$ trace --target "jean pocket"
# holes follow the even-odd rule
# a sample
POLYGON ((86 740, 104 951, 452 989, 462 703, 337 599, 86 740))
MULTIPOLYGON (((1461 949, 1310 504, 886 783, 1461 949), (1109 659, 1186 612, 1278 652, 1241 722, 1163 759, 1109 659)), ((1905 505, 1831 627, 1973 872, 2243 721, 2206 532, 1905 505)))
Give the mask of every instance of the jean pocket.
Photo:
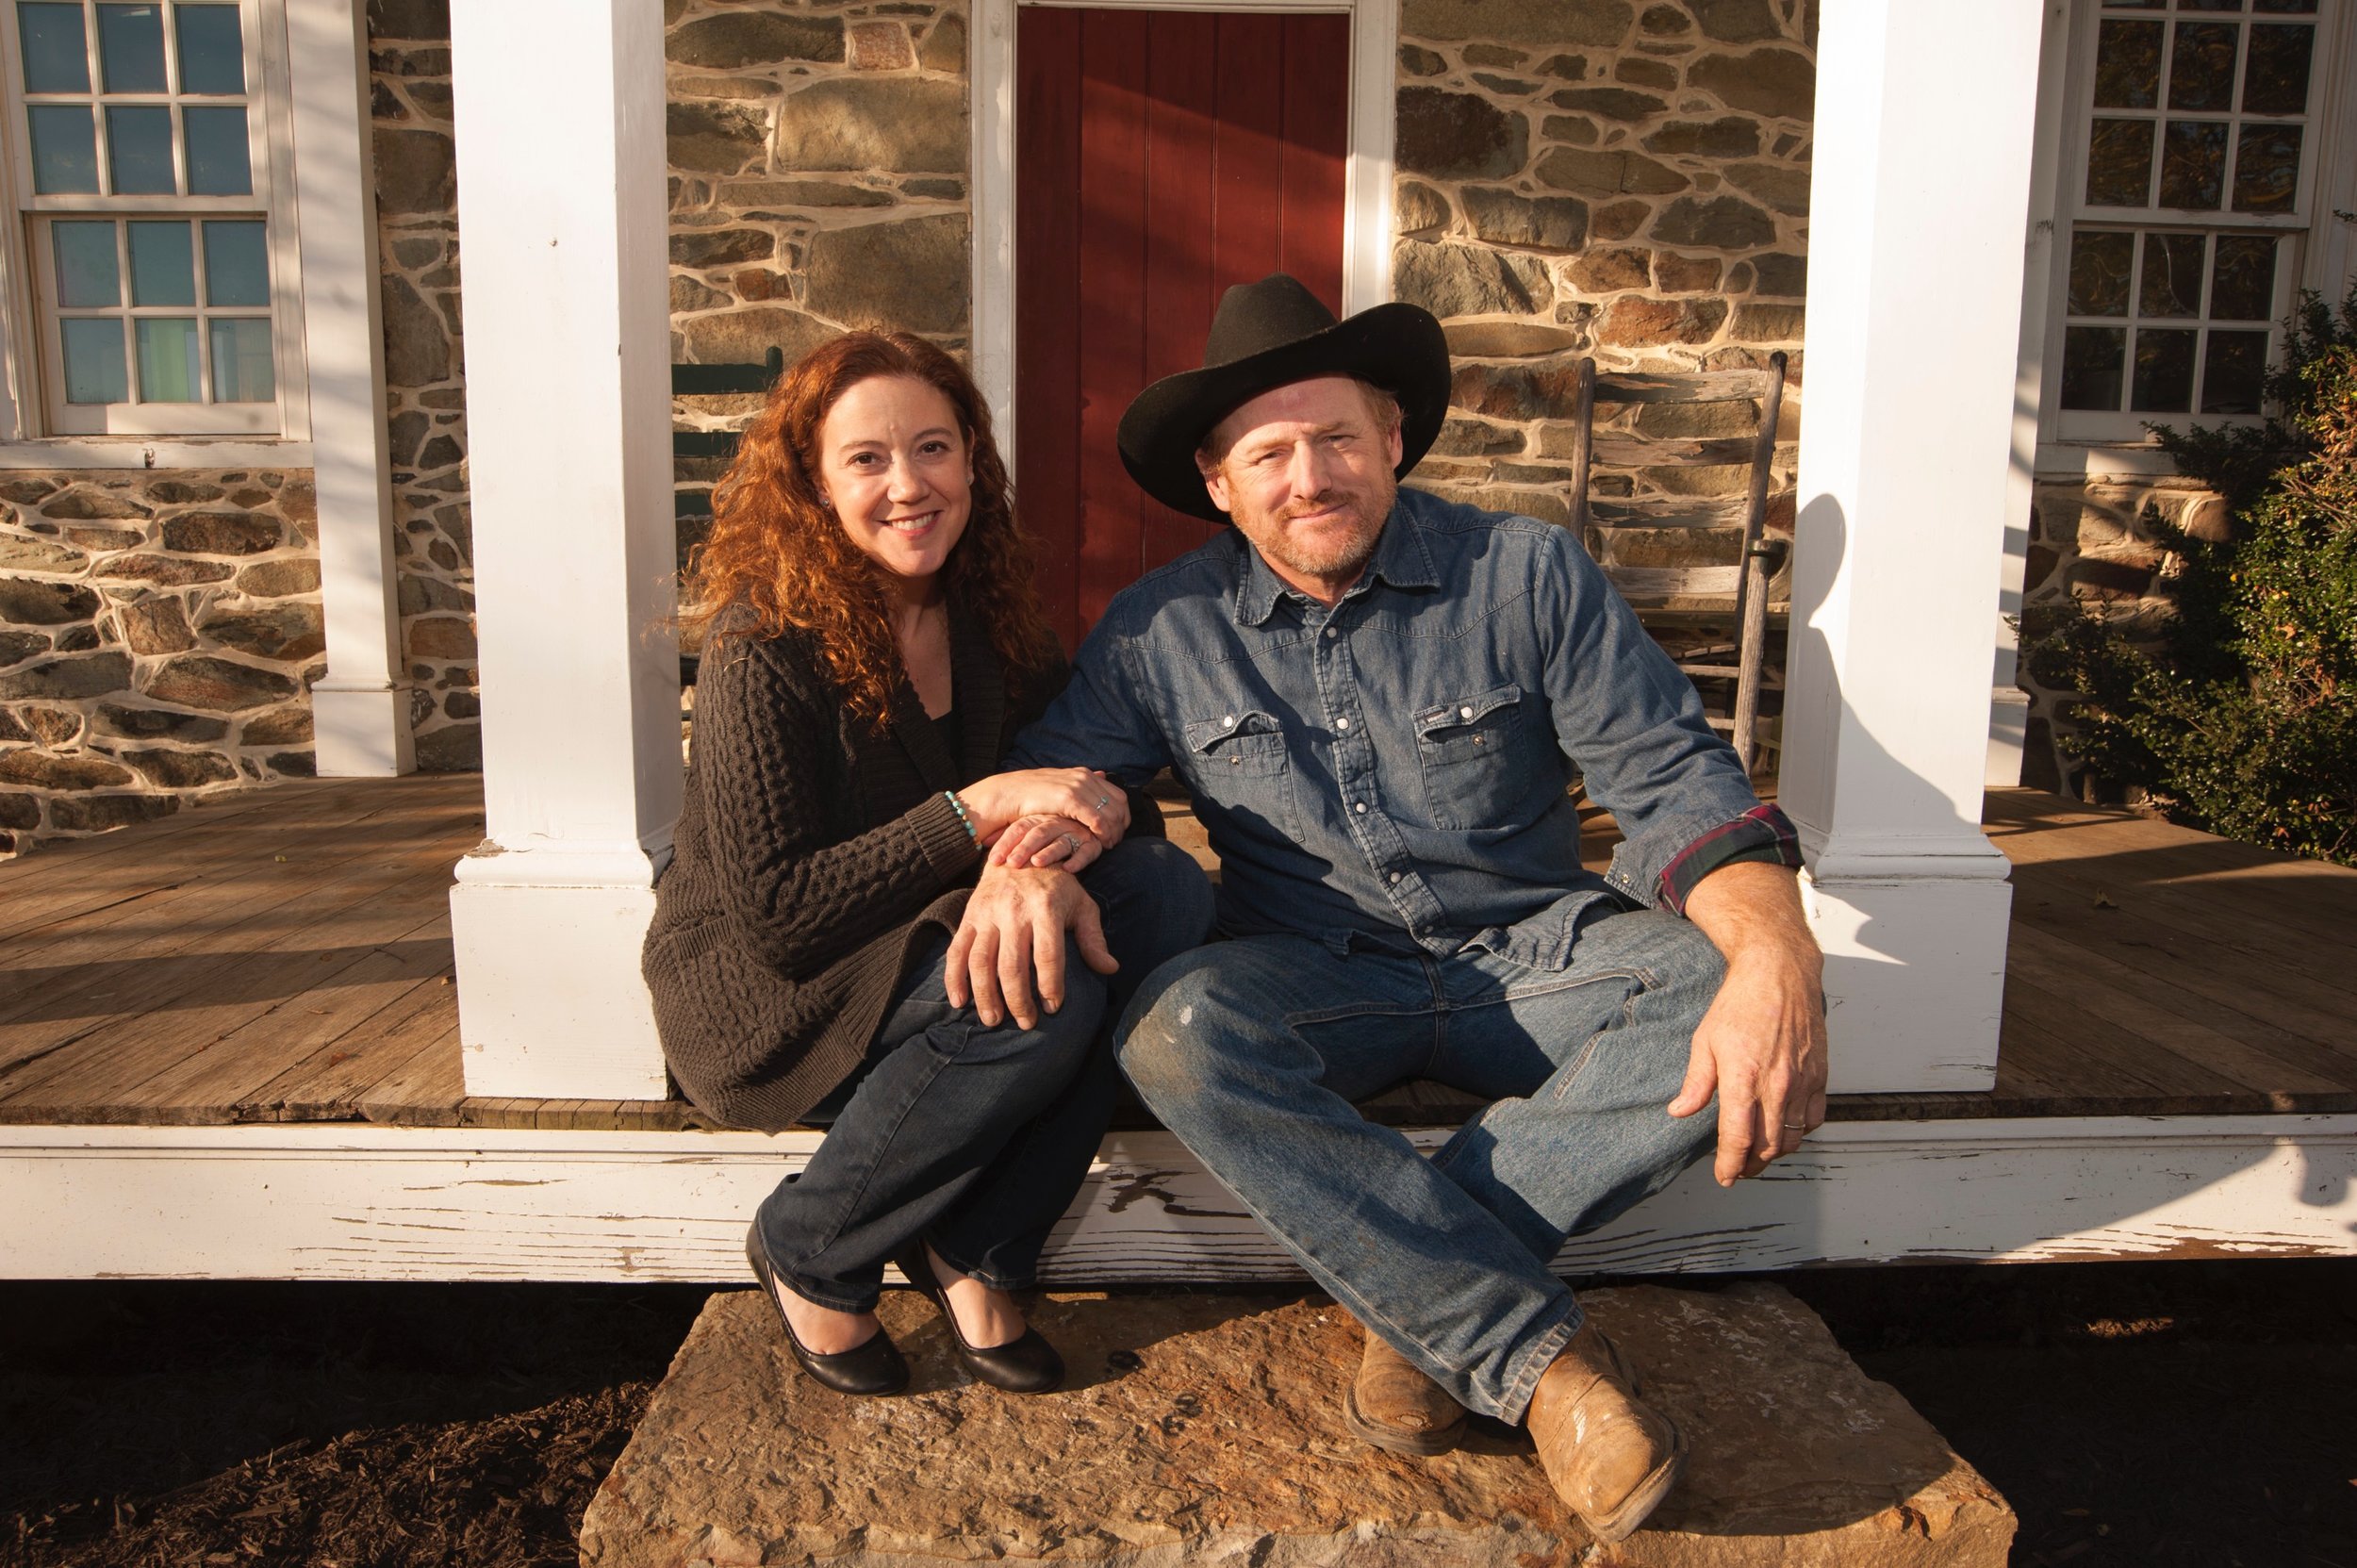
POLYGON ((1289 757, 1282 724, 1275 716, 1259 710, 1242 710, 1186 723, 1183 732, 1197 792, 1232 816, 1265 819, 1280 836, 1293 837, 1289 757))
POLYGON ((1428 812, 1434 826, 1450 832, 1501 824, 1515 806, 1528 781, 1519 777, 1510 756, 1524 723, 1525 695, 1520 685, 1508 684, 1421 709, 1413 717, 1419 762, 1426 792, 1428 812))

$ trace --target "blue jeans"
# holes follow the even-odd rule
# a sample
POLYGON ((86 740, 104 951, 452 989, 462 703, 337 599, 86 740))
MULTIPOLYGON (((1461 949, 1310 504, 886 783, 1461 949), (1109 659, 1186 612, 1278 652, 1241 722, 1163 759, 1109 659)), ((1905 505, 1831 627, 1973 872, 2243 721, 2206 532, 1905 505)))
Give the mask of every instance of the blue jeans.
POLYGON ((1265 934, 1201 947, 1157 970, 1132 1003, 1116 1039, 1122 1065, 1146 1105, 1217 1175, 1328 1292, 1469 1409, 1519 1421, 1538 1380, 1582 1322, 1572 1293, 1548 1267, 1565 1237, 1600 1227, 1660 1188, 1716 1143, 1715 1114, 1672 1119, 1664 1110, 1683 1081, 1690 1039, 1724 971, 1714 945, 1682 917, 1648 910, 1587 918, 1563 967, 1528 967, 1471 948, 1450 958, 1354 948, 1346 957, 1310 938, 1265 934), (1352 1104, 1408 1078, 1426 1078, 1493 1100, 1428 1161, 1396 1130, 1368 1122, 1352 1104))
POLYGON ((874 1308, 885 1261, 920 1234, 948 1264, 998 1289, 1030 1285, 1043 1244, 1080 1186, 1120 1088, 1108 1037, 1125 1004, 1159 965, 1207 938, 1212 911, 1210 883, 1189 855, 1161 838, 1120 843, 1080 876, 1098 906, 1119 971, 1108 978, 1089 970, 1067 935, 1064 1004, 1028 1031, 1008 1018, 995 1029, 948 1003, 944 986, 948 938, 937 935, 919 950, 861 1065, 804 1118, 832 1126, 803 1171, 778 1185, 758 1212, 756 1222, 782 1279, 806 1299, 848 1312, 874 1308))

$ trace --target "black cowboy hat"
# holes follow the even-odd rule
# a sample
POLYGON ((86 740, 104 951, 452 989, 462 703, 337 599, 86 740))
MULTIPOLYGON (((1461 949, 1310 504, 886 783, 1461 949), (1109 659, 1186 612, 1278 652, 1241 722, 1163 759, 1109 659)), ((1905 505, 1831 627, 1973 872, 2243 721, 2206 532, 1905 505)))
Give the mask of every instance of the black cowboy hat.
POLYGON ((1211 502, 1194 457, 1205 436, 1232 409, 1275 388, 1320 376, 1347 374, 1391 391, 1401 406, 1403 454, 1394 475, 1403 478, 1428 450, 1442 428, 1449 400, 1450 371, 1446 340, 1437 319, 1422 307, 1398 302, 1376 306, 1340 321, 1297 279, 1280 272, 1226 290, 1208 336, 1202 369, 1166 376, 1145 388, 1129 406, 1118 426, 1117 446, 1128 472, 1150 496, 1178 511, 1216 522, 1229 520, 1211 502))

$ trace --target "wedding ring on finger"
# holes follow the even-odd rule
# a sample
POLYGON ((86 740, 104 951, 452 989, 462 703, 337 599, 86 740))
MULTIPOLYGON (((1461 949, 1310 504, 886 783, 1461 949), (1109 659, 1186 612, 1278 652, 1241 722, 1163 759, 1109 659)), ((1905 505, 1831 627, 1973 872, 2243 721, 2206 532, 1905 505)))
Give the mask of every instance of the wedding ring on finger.
POLYGON ((1065 845, 1068 855, 1077 854, 1080 847, 1076 836, 1068 833, 1061 835, 1061 841, 1065 845))

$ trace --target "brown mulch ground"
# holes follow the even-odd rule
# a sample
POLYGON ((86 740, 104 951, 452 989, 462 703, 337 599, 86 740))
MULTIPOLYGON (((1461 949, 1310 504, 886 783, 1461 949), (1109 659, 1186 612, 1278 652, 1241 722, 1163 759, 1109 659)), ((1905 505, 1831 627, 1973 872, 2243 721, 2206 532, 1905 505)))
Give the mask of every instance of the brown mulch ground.
MULTIPOLYGON (((705 1296, 701 1288, 119 1283, 0 1284, 0 1568, 301 1564, 347 1568, 571 1563, 580 1515, 705 1296)), ((1870 1372, 1897 1385, 2012 1500, 2023 1522, 2014 1561, 2027 1568, 2357 1568, 2357 1260, 1830 1271, 1778 1277, 1820 1311, 1870 1372)))

